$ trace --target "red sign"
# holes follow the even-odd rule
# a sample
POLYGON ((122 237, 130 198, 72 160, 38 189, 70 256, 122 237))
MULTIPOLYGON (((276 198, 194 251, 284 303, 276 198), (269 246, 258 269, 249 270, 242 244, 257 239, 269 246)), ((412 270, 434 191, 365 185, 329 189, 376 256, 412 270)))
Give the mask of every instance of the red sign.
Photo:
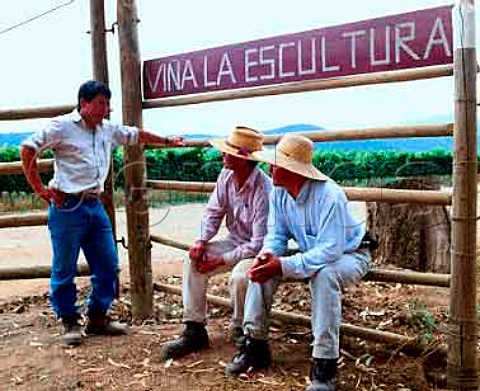
POLYGON ((277 84, 291 82, 419 67, 452 63, 452 25, 451 6, 436 8, 313 30, 187 53, 145 61, 143 71, 144 95, 146 99, 277 84))

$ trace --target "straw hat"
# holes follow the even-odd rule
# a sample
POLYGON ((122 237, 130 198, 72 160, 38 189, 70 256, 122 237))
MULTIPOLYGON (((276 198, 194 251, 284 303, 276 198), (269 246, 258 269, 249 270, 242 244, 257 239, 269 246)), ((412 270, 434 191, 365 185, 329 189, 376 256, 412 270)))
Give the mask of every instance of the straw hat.
POLYGON ((223 152, 243 159, 252 160, 258 160, 253 157, 253 152, 262 150, 264 137, 262 133, 254 129, 242 126, 237 126, 229 135, 226 139, 215 139, 209 141, 212 146, 223 152))
POLYGON ((281 167, 287 170, 305 177, 319 181, 325 181, 329 178, 314 166, 312 162, 313 152, 313 144, 311 140, 303 136, 297 135, 284 135, 281 139, 274 150, 256 152, 253 154, 256 159, 277 166, 281 167))

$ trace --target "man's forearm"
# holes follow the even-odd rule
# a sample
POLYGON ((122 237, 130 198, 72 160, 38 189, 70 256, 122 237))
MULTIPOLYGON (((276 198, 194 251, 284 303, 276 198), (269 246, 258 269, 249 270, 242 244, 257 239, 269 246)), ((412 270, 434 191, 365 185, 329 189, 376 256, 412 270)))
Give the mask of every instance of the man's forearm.
POLYGON ((26 178, 33 191, 41 197, 46 190, 43 184, 37 168, 37 154, 35 150, 31 148, 26 147, 22 147, 21 152, 22 168, 26 178))
POLYGON ((140 129, 138 131, 138 142, 140 143, 154 145, 170 145, 171 143, 169 138, 157 135, 153 133, 140 129))

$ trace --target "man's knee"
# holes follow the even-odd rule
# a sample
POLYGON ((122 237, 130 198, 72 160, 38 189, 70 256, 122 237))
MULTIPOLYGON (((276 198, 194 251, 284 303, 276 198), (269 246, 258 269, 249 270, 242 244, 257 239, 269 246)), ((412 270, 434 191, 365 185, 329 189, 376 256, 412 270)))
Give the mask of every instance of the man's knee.
POLYGON ((248 271, 253 261, 249 259, 245 260, 241 260, 232 270, 230 277, 230 283, 232 287, 236 287, 246 289, 248 282, 248 271))

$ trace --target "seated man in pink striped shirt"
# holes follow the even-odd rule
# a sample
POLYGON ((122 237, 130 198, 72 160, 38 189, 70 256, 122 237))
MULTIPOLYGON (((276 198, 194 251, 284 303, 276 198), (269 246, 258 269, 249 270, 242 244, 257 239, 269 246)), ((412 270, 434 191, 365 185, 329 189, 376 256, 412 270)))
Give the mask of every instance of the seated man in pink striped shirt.
POLYGON ((251 154, 262 149, 263 135, 254 129, 243 127, 236 127, 226 140, 212 140, 211 144, 222 152, 224 168, 218 176, 217 183, 205 209, 199 236, 190 249, 188 258, 184 260, 183 283, 183 300, 185 328, 181 337, 164 345, 163 352, 165 358, 178 358, 205 349, 209 346, 208 334, 205 327, 206 321, 206 290, 209 277, 215 274, 231 270, 230 283, 231 298, 233 307, 232 324, 232 334, 234 341, 239 341, 243 336, 242 326, 244 301, 248 280, 246 268, 235 267, 239 261, 255 257, 261 248, 267 231, 268 205, 269 194, 272 187, 270 178, 257 167, 257 162, 251 154), (224 240, 211 241, 218 231, 225 216, 228 235, 224 240))

